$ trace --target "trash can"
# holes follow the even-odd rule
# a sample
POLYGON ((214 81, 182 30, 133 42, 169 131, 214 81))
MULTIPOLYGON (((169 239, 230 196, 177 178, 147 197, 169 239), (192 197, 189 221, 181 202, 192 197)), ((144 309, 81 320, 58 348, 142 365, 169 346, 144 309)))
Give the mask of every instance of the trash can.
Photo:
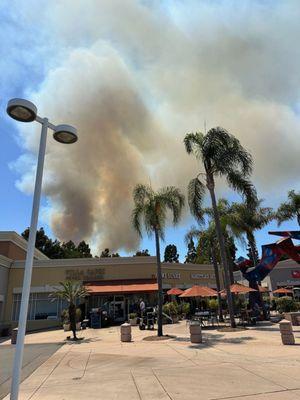
POLYGON ((126 323, 122 324, 120 329, 121 333, 121 342, 131 342, 132 338, 131 333, 131 325, 129 323, 126 323))
POLYGON ((202 334, 201 325, 199 321, 192 321, 190 324, 189 331, 190 329, 190 337, 191 343, 202 343, 202 334))
POLYGON ((290 321, 286 320, 282 320, 279 324, 282 342, 285 345, 293 345, 295 344, 295 340, 292 327, 292 323, 290 321))
POLYGON ((18 328, 14 328, 12 331, 11 338, 11 344, 16 344, 17 340, 18 328))

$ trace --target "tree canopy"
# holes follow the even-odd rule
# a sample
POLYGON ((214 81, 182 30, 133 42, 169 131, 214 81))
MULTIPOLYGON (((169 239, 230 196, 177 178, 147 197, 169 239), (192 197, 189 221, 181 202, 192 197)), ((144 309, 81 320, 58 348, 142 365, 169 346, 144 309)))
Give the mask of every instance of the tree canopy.
MULTIPOLYGON (((71 241, 65 242, 61 242, 57 240, 53 240, 46 235, 43 226, 37 231, 35 247, 48 257, 51 259, 72 258, 91 258, 92 256, 90 248, 88 244, 84 241, 82 241, 76 246, 74 242, 70 240, 71 241)), ((28 240, 29 236, 29 227, 21 234, 24 239, 28 240)))
POLYGON ((164 254, 164 262, 174 263, 178 263, 179 261, 179 254, 178 254, 176 245, 172 244, 170 244, 166 246, 164 254))

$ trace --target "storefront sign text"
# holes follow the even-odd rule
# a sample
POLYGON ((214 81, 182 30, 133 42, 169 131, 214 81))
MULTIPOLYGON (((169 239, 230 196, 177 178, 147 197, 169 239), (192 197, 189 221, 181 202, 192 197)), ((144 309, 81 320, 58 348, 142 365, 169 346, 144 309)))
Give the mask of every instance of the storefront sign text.
POLYGON ((190 275, 191 279, 215 279, 215 275, 213 274, 197 273, 193 273, 190 275))
POLYGON ((105 269, 101 268, 96 268, 98 269, 80 269, 66 270, 66 279, 69 280, 76 280, 80 281, 91 280, 103 279, 104 277, 105 269))

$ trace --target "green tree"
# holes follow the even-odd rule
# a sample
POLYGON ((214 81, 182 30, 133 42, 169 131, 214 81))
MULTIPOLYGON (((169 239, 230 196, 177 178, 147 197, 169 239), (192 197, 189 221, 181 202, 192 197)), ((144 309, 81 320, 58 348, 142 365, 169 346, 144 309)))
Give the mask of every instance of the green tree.
POLYGON ((246 235, 247 240, 251 255, 251 259, 255 267, 259 262, 258 252, 254 233, 256 230, 260 230, 270 222, 274 218, 274 214, 272 209, 268 207, 261 207, 262 200, 258 200, 250 205, 243 203, 233 203, 230 208, 230 210, 227 214, 226 218, 227 220, 227 224, 229 225, 233 232, 241 233, 246 235))
POLYGON ((179 261, 179 254, 177 253, 177 249, 176 245, 170 244, 166 246, 164 254, 164 262, 174 263, 178 263, 179 261))
POLYGON ((188 237, 186 241, 187 247, 188 248, 186 257, 184 263, 196 263, 197 254, 194 241, 192 237, 188 237))
POLYGON ((297 193, 293 190, 292 190, 288 192, 288 201, 284 203, 281 204, 278 209, 276 214, 276 218, 279 226, 282 222, 296 218, 299 226, 300 226, 300 193, 297 193))
POLYGON ((107 248, 101 252, 100 258, 106 258, 111 257, 110 252, 108 248, 107 248))
POLYGON ((180 190, 172 186, 163 188, 156 192, 149 185, 137 184, 133 191, 134 207, 132 214, 132 225, 142 238, 142 226, 143 224, 147 234, 151 237, 154 233, 156 247, 157 269, 158 295, 158 336, 163 336, 162 319, 163 294, 160 250, 160 239, 164 239, 164 231, 167 219, 167 211, 170 210, 173 217, 173 224, 176 225, 181 217, 182 210, 184 206, 184 197, 181 193, 180 190))
POLYGON ((194 154, 201 164, 201 169, 197 177, 191 180, 188 187, 188 199, 191 212, 198 221, 203 221, 203 209, 202 205, 206 188, 210 194, 216 229, 217 236, 219 241, 222 264, 224 269, 225 285, 230 318, 232 327, 235 327, 234 311, 230 287, 230 283, 229 268, 224 237, 222 230, 215 192, 215 177, 224 177, 231 188, 243 194, 246 199, 248 204, 256 200, 256 193, 254 188, 249 179, 252 169, 252 157, 240 144, 239 140, 222 128, 218 127, 209 130, 207 134, 197 133, 190 133, 185 136, 184 141, 185 147, 188 154, 194 154))
POLYGON ((77 249, 78 253, 79 251, 80 257, 87 258, 91 258, 92 256, 91 251, 89 246, 85 241, 82 241, 78 244, 77 249))
POLYGON ((71 329, 73 333, 73 339, 77 341, 76 330, 76 303, 78 299, 86 297, 89 293, 85 287, 79 282, 69 281, 64 282, 59 283, 61 287, 50 294, 50 297, 54 299, 58 298, 64 300, 68 302, 68 310, 70 322, 71 329))
POLYGON ((136 251, 136 253, 132 256, 150 256, 149 251, 150 250, 146 249, 144 250, 140 250, 136 251))

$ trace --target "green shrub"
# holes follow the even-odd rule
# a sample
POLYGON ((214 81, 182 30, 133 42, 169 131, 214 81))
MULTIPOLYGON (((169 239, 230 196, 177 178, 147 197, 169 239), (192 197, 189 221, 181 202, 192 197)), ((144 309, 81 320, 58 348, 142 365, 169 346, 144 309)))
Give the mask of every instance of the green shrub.
POLYGON ((175 300, 174 302, 170 302, 163 305, 163 312, 166 314, 170 316, 177 316, 179 313, 179 307, 177 302, 175 300))
POLYGON ((216 299, 210 299, 208 303, 208 306, 209 310, 214 311, 214 312, 218 310, 218 300, 216 299))
POLYGON ((129 315, 129 319, 135 319, 137 317, 137 313, 130 313, 129 315))
POLYGON ((188 315, 190 312, 190 304, 186 302, 182 302, 184 303, 181 303, 179 307, 180 311, 181 314, 188 315))
POLYGON ((298 303, 294 301, 295 300, 288 296, 285 296, 283 297, 278 298, 274 301, 276 301, 277 310, 281 313, 283 313, 297 311, 298 307, 298 303))

